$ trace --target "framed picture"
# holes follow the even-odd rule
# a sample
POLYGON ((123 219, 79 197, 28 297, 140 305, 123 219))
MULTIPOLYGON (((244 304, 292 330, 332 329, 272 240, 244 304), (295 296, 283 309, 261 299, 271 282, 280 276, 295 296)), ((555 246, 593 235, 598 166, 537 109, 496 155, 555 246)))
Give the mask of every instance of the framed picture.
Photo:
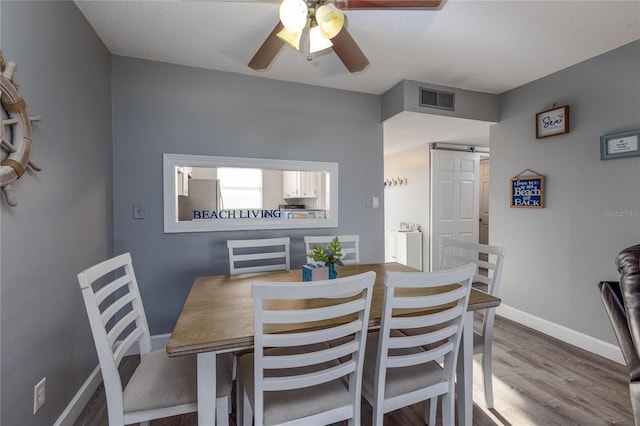
POLYGON ((510 208, 544 208, 544 183, 545 177, 540 175, 534 176, 512 177, 510 187, 511 191, 510 200, 510 208))
POLYGON ((640 156, 640 130, 634 130, 636 131, 631 131, 607 135, 600 137, 600 146, 601 160, 613 159, 618 158, 636 156, 640 156))
POLYGON ((536 139, 539 139, 551 136, 567 133, 569 132, 569 106, 562 106, 536 114, 536 139))

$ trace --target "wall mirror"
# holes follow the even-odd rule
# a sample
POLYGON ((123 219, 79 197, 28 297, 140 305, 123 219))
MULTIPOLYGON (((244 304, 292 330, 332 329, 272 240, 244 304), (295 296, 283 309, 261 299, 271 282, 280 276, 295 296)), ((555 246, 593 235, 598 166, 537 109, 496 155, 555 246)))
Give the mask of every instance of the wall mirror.
POLYGON ((259 229, 313 228, 338 227, 338 163, 191 155, 163 154, 164 219, 164 233, 221 231, 259 229))

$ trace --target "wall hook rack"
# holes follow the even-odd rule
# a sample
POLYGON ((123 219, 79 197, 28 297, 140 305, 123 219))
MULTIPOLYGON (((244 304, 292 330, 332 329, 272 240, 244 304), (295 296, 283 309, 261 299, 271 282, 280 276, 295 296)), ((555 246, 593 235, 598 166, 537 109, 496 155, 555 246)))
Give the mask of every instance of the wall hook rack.
POLYGON ((387 178, 384 183, 385 187, 385 188, 390 187, 406 185, 407 183, 407 178, 393 177, 395 178, 387 178))

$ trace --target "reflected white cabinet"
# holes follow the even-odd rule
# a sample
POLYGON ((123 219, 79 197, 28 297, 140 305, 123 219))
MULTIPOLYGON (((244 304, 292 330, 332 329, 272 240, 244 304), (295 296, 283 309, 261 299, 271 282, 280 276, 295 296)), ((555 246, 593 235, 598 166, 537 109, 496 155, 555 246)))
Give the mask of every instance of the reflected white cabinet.
POLYGON ((407 232, 392 230, 385 230, 385 262, 397 262, 417 269, 422 270, 422 261, 423 257, 422 252, 422 232, 418 231, 407 232))
POLYGON ((283 171, 283 198, 316 198, 318 195, 318 172, 312 171, 283 171))

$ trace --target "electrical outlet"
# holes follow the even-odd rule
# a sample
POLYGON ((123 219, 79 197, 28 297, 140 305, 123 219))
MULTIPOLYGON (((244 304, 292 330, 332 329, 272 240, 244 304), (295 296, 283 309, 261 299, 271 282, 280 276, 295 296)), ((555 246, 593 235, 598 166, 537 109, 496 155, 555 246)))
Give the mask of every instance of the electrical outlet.
POLYGON ((37 383, 34 387, 34 397, 33 414, 35 415, 40 408, 45 404, 46 390, 46 377, 43 377, 41 381, 37 383))
POLYGON ((139 204, 135 204, 134 206, 133 204, 133 218, 136 219, 144 219, 145 215, 144 208, 144 206, 139 204))

